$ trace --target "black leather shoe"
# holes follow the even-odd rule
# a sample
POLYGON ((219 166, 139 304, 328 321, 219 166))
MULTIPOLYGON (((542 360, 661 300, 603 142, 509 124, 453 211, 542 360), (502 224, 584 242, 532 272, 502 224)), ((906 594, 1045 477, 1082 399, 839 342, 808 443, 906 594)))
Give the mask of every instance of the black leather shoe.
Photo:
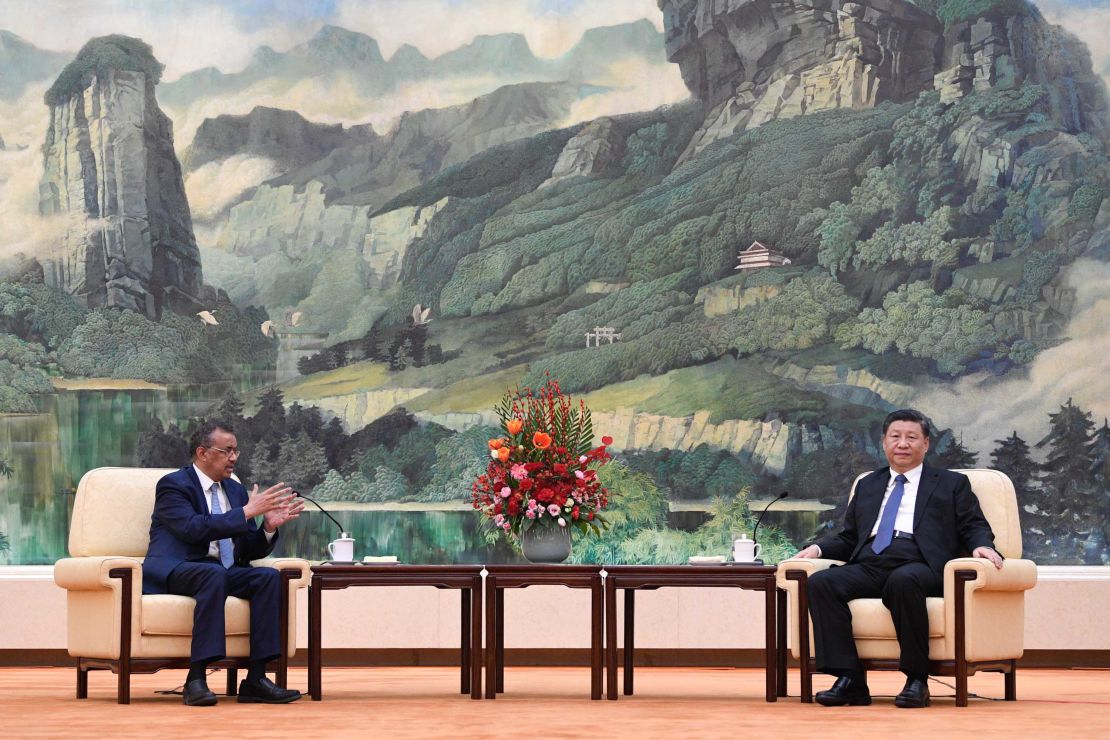
POLYGON ((929 706, 931 702, 927 681, 917 678, 909 678, 906 683, 904 688, 895 698, 894 702, 895 706, 903 708, 923 708, 929 706))
POLYGON ((296 690, 283 689, 275 684, 267 677, 256 680, 243 679, 239 687, 237 701, 241 703, 255 703, 282 704, 292 702, 302 697, 301 693, 296 690))
POLYGON ((868 686, 863 682, 847 677, 839 677, 829 690, 818 692, 815 697, 816 702, 824 706, 866 706, 872 703, 871 697, 868 686))
POLYGON ((190 706, 214 706, 217 702, 217 697, 209 688, 204 679, 195 679, 197 680, 187 681, 183 690, 183 704, 190 706))

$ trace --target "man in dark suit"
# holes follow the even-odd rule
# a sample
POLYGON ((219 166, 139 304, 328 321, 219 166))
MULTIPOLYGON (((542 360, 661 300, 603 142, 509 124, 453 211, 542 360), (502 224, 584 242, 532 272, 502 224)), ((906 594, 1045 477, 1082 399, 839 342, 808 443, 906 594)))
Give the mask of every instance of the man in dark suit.
POLYGON ((817 572, 808 578, 808 598, 814 633, 817 671, 838 676, 832 688, 816 695, 817 702, 826 706, 869 705, 871 698, 852 634, 852 617, 847 603, 856 598, 880 598, 891 612, 900 649, 900 669, 908 676, 904 689, 895 699, 896 706, 910 708, 929 706, 927 597, 943 595, 943 570, 948 561, 969 552, 1002 568, 1002 557, 994 550, 994 536, 965 475, 922 465, 931 438, 928 419, 915 409, 889 413, 883 424, 883 446, 889 465, 862 478, 846 511, 843 530, 803 549, 794 557, 845 560, 847 564, 817 572))
POLYGON ((299 515, 304 503, 293 497, 291 489, 280 483, 260 492, 256 484, 249 495, 244 486, 231 477, 239 454, 236 438, 229 424, 208 420, 192 434, 193 464, 163 477, 157 484, 148 551, 143 566, 143 594, 181 594, 195 599, 190 669, 184 688, 184 704, 192 706, 211 706, 218 701, 205 682, 206 665, 225 657, 225 600, 228 595, 250 600, 250 662, 247 676, 240 684, 237 701, 247 703, 287 703, 300 698, 300 692, 279 687, 267 678, 264 666, 282 652, 279 615, 281 579, 274 568, 252 567, 249 561, 267 556, 276 544, 279 526, 299 515), (264 517, 261 530, 254 520, 258 516, 264 517))

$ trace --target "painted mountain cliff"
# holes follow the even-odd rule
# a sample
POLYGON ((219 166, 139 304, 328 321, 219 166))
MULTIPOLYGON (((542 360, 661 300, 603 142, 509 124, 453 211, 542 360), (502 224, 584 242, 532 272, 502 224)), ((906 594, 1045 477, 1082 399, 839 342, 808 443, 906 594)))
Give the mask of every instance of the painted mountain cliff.
POLYGON ((124 36, 109 36, 91 40, 63 71, 46 95, 52 118, 43 148, 44 166, 40 187, 40 213, 65 219, 67 229, 57 254, 41 256, 48 285, 56 286, 80 298, 89 307, 106 306, 128 309, 156 318, 165 309, 192 314, 200 305, 202 272, 180 168, 173 147, 172 124, 158 106, 154 91, 162 70, 147 43, 124 36))

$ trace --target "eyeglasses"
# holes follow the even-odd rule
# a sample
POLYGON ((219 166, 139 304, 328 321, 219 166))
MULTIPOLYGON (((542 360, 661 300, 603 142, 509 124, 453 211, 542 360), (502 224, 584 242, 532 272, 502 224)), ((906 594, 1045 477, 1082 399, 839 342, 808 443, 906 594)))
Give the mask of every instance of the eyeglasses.
POLYGON ((242 452, 237 448, 228 448, 212 447, 208 447, 208 449, 217 451, 222 453, 229 458, 238 458, 242 452))

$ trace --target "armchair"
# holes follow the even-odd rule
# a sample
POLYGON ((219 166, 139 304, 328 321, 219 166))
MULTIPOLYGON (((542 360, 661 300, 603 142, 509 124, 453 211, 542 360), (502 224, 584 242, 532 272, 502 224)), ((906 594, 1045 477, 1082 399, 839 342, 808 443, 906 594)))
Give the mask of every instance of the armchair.
MULTIPOLYGON (((187 668, 189 664, 194 599, 181 595, 142 595, 142 563, 146 553, 157 481, 170 470, 134 468, 97 468, 83 475, 76 492, 69 537, 69 557, 55 563, 54 582, 67 591, 67 645, 69 654, 77 659, 77 699, 87 698, 88 670, 109 669, 118 674, 117 702, 130 704, 130 674, 151 673, 166 668, 187 668)), ((288 660, 296 651, 296 590, 307 586, 311 573, 308 561, 291 558, 269 558, 252 564, 277 568, 282 575, 282 627, 285 649, 276 664, 277 684, 286 685, 288 660)), ((249 654, 249 601, 229 596, 225 606, 227 658, 211 665, 228 668, 227 695, 235 695, 237 668, 246 667, 249 654)))
MULTIPOLYGON (((967 557, 950 560, 944 570, 943 597, 927 598, 930 674, 956 677, 956 706, 968 705, 967 677, 979 671, 997 671, 1005 674, 1005 700, 1016 700, 1016 662, 1023 654, 1024 592, 1036 585, 1037 573, 1034 562, 1021 559, 1022 546, 1018 504, 1012 481, 1000 471, 983 469, 957 471, 967 475, 984 514, 994 531, 996 548, 1005 559, 1002 569, 997 569, 986 560, 967 557)), ((799 662, 802 702, 812 702, 812 675, 815 666, 810 655, 812 636, 806 589, 807 576, 842 562, 824 559, 789 559, 778 564, 778 587, 786 592, 789 605, 791 653, 799 662)), ((849 602, 857 651, 866 670, 898 670, 899 650, 891 614, 877 597, 849 602)), ((861 476, 853 483, 852 496, 861 476)))

